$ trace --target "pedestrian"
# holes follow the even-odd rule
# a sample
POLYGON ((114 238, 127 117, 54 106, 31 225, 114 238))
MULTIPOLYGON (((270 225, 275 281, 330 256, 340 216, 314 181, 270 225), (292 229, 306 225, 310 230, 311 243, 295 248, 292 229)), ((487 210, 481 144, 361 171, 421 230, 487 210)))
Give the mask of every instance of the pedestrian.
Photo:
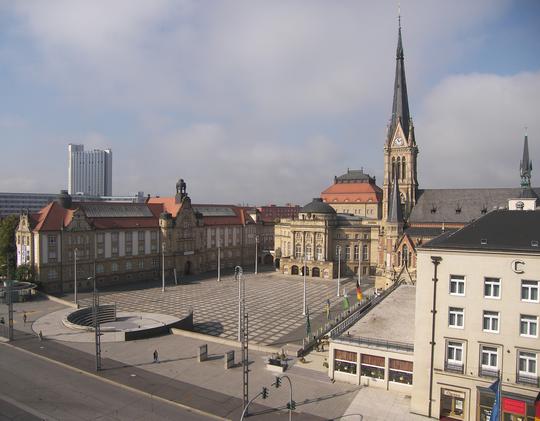
POLYGON ((2 317, 4 316, 0 317, 0 324, 4 325, 5 323, 4 317, 2 317))
POLYGON ((23 314, 23 321, 25 325, 27 321, 27 315, 25 311, 23 314))
POLYGON ((41 330, 40 329, 38 336, 39 336, 39 340, 42 341, 43 339, 43 335, 41 330))
POLYGON ((159 358, 158 351, 156 350, 154 350, 153 355, 153 362, 155 363, 159 363, 159 358))

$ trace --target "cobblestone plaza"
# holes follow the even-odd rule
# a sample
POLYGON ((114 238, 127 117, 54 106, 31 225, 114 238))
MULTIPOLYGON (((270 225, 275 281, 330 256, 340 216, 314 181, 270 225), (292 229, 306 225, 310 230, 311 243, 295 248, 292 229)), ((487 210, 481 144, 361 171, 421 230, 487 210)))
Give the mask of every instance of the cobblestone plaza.
MULTIPOLYGON (((116 303, 119 311, 149 312, 180 316, 193 309, 195 330, 201 333, 237 340, 238 331, 238 284, 233 275, 223 276, 220 282, 213 278, 190 280, 175 285, 167 284, 165 292, 161 292, 161 286, 154 284, 147 289, 138 283, 136 290, 110 292, 105 290, 101 294, 101 303, 116 303)), ((243 275, 246 283, 246 309, 249 316, 249 335, 252 342, 268 345, 281 345, 288 342, 300 341, 305 334, 306 317, 302 315, 303 305, 303 276, 291 277, 272 272, 256 274, 250 273, 243 275)), ((342 297, 337 298, 337 281, 307 278, 307 302, 311 320, 322 314, 328 298, 331 303, 333 313, 341 310, 342 297)), ((354 282, 350 280, 341 280, 341 290, 347 290, 352 304, 355 299, 354 282)), ((89 297, 85 293, 85 299, 80 301, 82 305, 90 305, 89 297)))

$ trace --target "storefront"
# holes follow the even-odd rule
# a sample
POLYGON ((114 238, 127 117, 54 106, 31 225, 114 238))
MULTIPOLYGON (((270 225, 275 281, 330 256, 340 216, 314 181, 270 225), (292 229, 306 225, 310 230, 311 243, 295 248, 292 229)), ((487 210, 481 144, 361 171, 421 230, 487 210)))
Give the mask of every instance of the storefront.
POLYGON ((448 421, 457 420, 464 420, 466 412, 465 411, 465 392, 450 389, 446 388, 441 388, 440 403, 440 420, 448 421))
MULTIPOLYGON (((534 421, 535 419, 534 397, 529 397, 515 394, 507 393, 506 394, 503 389, 501 403, 501 410, 502 412, 501 421, 534 421)), ((488 388, 478 387, 478 404, 477 419, 480 421, 490 421, 490 417, 495 398, 495 394, 488 388)))

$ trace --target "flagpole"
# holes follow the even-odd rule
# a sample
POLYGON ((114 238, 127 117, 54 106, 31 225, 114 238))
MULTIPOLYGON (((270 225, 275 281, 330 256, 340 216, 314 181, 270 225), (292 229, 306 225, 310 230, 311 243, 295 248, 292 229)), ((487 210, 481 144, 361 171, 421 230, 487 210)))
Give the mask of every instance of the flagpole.
POLYGON ((302 315, 306 316, 306 261, 305 248, 304 250, 304 258, 303 277, 303 311, 302 315))

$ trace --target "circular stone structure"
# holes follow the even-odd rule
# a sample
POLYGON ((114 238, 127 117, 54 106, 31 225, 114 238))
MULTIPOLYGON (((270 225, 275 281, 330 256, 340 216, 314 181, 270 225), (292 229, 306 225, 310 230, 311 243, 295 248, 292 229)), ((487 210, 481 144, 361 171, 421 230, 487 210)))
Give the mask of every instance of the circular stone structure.
MULTIPOLYGON (((37 285, 31 282, 12 280, 11 291, 12 302, 22 302, 28 300, 35 292, 37 285)), ((8 288, 6 285, 6 281, 0 281, 0 302, 5 303, 7 298, 6 296, 8 288)))
MULTIPOLYGON (((153 337, 170 333, 170 328, 179 328, 187 330, 193 330, 193 314, 191 313, 182 318, 167 315, 152 313, 118 312, 110 312, 104 317, 100 317, 101 342, 119 342, 153 337)), ((42 332, 43 337, 58 340, 72 342, 93 342, 95 338, 92 307, 77 309, 64 309, 51 313, 40 318, 33 323, 32 328, 36 334, 42 332)), ((113 306, 100 306, 100 312, 105 307, 115 307, 113 306)))

